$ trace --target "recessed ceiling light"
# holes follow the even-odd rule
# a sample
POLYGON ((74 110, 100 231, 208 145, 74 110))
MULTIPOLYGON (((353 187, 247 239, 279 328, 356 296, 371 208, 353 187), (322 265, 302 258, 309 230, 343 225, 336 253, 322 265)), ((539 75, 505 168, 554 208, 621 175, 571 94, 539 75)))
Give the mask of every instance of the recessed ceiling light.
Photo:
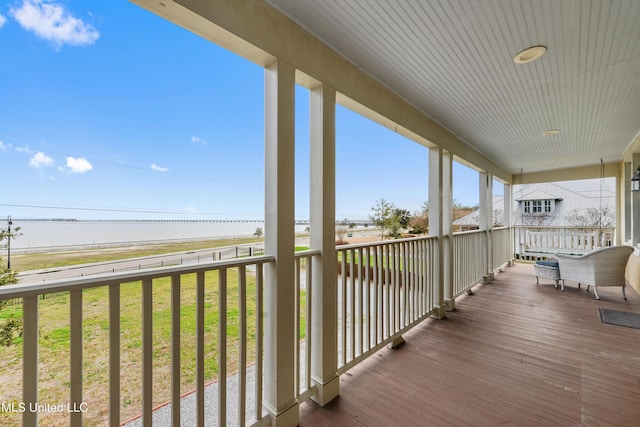
POLYGON ((557 129, 552 129, 550 130, 545 131, 542 133, 544 136, 548 136, 557 134, 561 131, 557 129))
POLYGON ((547 50, 546 46, 540 45, 536 45, 538 46, 533 46, 526 49, 520 52, 514 56, 513 61, 519 64, 528 63, 533 61, 541 57, 547 50))

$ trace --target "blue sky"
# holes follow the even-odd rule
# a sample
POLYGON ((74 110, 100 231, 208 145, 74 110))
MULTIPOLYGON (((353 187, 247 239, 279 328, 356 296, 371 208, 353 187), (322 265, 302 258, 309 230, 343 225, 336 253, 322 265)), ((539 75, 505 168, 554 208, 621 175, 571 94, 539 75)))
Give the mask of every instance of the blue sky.
MULTIPOLYGON (((264 122, 263 69, 126 1, 16 0, 0 3, 0 163, 3 192, 0 201, 0 219, 10 215, 15 218, 181 218, 185 219, 264 218, 264 122)), ((411 211, 418 209, 427 198, 427 149, 338 105, 336 129, 337 159, 337 218, 366 218, 377 199, 383 198, 411 211)), ((308 91, 298 88, 296 112, 296 218, 308 218, 308 91)), ((464 204, 478 203, 477 174, 457 164, 454 170, 454 198, 464 204)))

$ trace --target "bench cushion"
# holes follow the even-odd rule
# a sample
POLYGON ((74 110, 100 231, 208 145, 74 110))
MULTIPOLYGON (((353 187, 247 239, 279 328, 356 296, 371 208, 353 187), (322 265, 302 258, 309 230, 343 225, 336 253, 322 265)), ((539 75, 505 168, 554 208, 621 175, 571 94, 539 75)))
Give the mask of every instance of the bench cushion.
POLYGON ((539 260, 534 264, 544 266, 546 267, 559 268, 559 265, 557 260, 539 260))
POLYGON ((540 260, 542 261, 537 261, 534 265, 535 276, 538 277, 550 279, 556 281, 556 285, 561 278, 560 275, 560 270, 558 266, 558 261, 554 260, 540 260))

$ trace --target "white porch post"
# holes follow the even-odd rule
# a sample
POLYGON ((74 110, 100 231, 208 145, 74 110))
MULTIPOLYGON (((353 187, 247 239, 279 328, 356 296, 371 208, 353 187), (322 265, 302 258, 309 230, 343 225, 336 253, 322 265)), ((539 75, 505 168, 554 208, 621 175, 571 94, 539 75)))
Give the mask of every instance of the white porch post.
POLYGON ((438 318, 442 318, 446 317, 445 295, 445 272, 446 258, 444 229, 445 209, 444 192, 445 190, 443 172, 443 149, 439 147, 429 149, 429 234, 438 236, 438 243, 435 248, 435 252, 433 255, 437 261, 434 265, 435 269, 433 273, 434 283, 434 317, 438 318))
POLYGON ((621 172, 622 178, 621 176, 622 181, 617 187, 622 191, 621 198, 622 202, 617 206, 620 206, 616 210, 620 217, 620 221, 617 214, 616 219, 616 224, 621 224, 617 226, 617 244, 625 243, 626 244, 631 242, 631 211, 632 213, 631 204, 632 195, 631 190, 631 183, 630 181, 633 175, 633 172, 631 168, 631 162, 624 162, 621 172), (623 206, 624 212, 622 209, 623 206))
POLYGON ((453 191, 453 178, 452 174, 453 164, 453 159, 451 153, 443 149, 442 154, 442 251, 442 266, 444 286, 444 303, 446 311, 451 311, 455 310, 455 301, 453 289, 453 191))
POLYGON ((486 274, 484 278, 485 282, 493 280, 493 248, 492 235, 491 231, 493 227, 492 213, 493 203, 492 198, 493 200, 493 179, 491 174, 484 172, 480 172, 479 177, 479 195, 480 199, 479 214, 479 229, 485 231, 486 242, 487 246, 485 253, 485 270, 486 274))
POLYGON ((295 75, 293 67, 280 60, 265 69, 265 253, 275 257, 275 262, 267 265, 266 274, 264 313, 265 317, 264 364, 264 407, 271 414, 273 426, 296 426, 298 422, 298 405, 295 394, 295 334, 294 330, 296 293, 295 289, 294 236, 294 129, 295 75))
POLYGON ((312 265, 313 270, 312 285, 311 370, 311 378, 318 391, 312 399, 323 406, 339 395, 339 377, 337 373, 338 358, 337 341, 337 287, 335 237, 335 90, 324 85, 311 90, 310 99, 310 157, 311 161, 310 170, 311 235, 310 239, 311 249, 321 250, 321 256, 313 258, 312 265))
MULTIPOLYGON (((513 186, 510 184, 504 184, 503 216, 503 225, 509 229, 510 236, 512 235, 513 217, 513 186)), ((509 257, 508 266, 513 266, 514 244, 514 238, 509 238, 508 248, 509 257)))
MULTIPOLYGON (((631 196, 631 244, 636 247, 640 242, 640 192, 630 192, 631 196)), ((635 173, 640 165, 640 153, 634 153, 632 156, 631 173, 631 177, 635 173)))

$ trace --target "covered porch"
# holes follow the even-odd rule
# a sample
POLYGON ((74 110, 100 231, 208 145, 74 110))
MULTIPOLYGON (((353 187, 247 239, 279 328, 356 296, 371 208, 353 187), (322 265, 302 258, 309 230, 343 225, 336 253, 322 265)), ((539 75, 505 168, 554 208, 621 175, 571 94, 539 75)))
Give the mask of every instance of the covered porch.
POLYGON ((6 425, 51 425, 97 423, 117 426, 132 417, 139 418, 134 425, 155 426, 157 405, 170 405, 163 418, 167 425, 312 425, 481 425, 600 424, 628 425, 640 415, 638 407, 640 368, 638 329, 600 323, 599 307, 640 314, 640 297, 631 289, 625 301, 617 287, 600 289, 600 301, 576 283, 567 282, 563 293, 549 279, 537 284, 532 264, 510 263, 507 250, 512 236, 507 228, 454 234, 452 241, 451 281, 438 280, 438 239, 431 237, 338 247, 336 260, 341 274, 326 281, 334 286, 323 302, 319 251, 310 249, 294 255, 294 293, 291 305, 281 309, 294 321, 281 327, 292 335, 281 345, 288 361, 279 370, 268 364, 277 350, 270 303, 277 288, 265 273, 276 264, 270 255, 24 285, 0 287, 1 298, 23 298, 24 327, 21 388, 10 389, 15 402, 37 403, 44 391, 51 400, 52 377, 66 383, 68 377, 70 413, 41 413, 4 405, 6 425), (40 321, 40 312, 50 311, 52 301, 70 326, 69 351, 53 353, 42 345, 50 327, 40 321), (287 415, 275 413, 266 400, 272 376, 284 382, 294 402, 287 415), (142 322, 139 351, 130 349, 128 306, 141 295, 137 308, 142 322), (104 363, 85 357, 86 347, 101 346, 104 363), (88 373, 95 375, 108 370, 108 380, 85 387, 88 373), (316 373, 324 367, 333 374, 329 383, 323 384, 316 373), (170 340, 154 338, 155 331, 170 326, 170 340), (130 389, 131 377, 141 370, 140 389, 130 389), (102 315, 84 315, 96 303, 104 307, 102 315), (157 353, 171 352, 163 365, 155 360, 157 353), (218 395, 213 404, 205 396, 211 386, 218 395), (68 296, 49 300, 40 296, 62 293, 68 296), (218 373, 211 378, 211 365, 218 373), (184 350, 195 359, 183 357, 184 350))
MULTIPOLYGON (((630 180, 640 161, 640 87, 637 83, 637 55, 620 47, 621 57, 603 58, 601 44, 591 61, 557 58, 518 69, 511 56, 549 33, 542 18, 534 37, 517 25, 512 34, 494 37, 503 16, 502 2, 483 2, 481 7, 457 8, 446 2, 425 2, 416 12, 408 2, 362 2, 351 10, 351 2, 279 1, 132 0, 147 9, 265 68, 265 252, 263 256, 2 288, 0 299, 21 298, 24 323, 21 389, 12 398, 27 404, 38 402, 48 361, 39 356, 42 296, 63 291, 70 296, 64 311, 68 324, 65 389, 74 408, 86 403, 84 351, 88 319, 83 318, 91 289, 102 289, 101 347, 108 379, 99 385, 108 396, 93 402, 100 414, 73 411, 63 418, 72 425, 94 422, 115 427, 130 416, 132 395, 144 426, 151 426, 159 392, 155 372, 163 373, 163 402, 171 402, 171 425, 181 425, 181 396, 195 389, 195 425, 425 425, 629 424, 638 418, 639 330, 599 324, 598 306, 640 313, 640 298, 631 290, 625 302, 617 289, 601 291, 602 301, 568 283, 564 292, 536 283, 531 265, 514 265, 513 193, 514 184, 610 177, 616 179, 616 229, 611 244, 640 243, 640 193, 631 193, 630 180), (335 247, 336 203, 336 107, 338 103, 428 148, 428 183, 429 236, 361 245, 335 247), (310 205, 310 250, 295 253, 295 84, 309 89, 310 205), (453 233, 453 161, 476 169, 479 196, 479 231, 453 233), (123 344, 123 312, 131 287, 140 295, 137 352, 141 374, 140 390, 123 390, 121 379, 131 373, 129 347, 123 344), (205 385, 214 371, 219 395, 216 420, 205 419, 205 385), (504 227, 493 227, 493 181, 504 184, 504 227), (621 84, 608 90, 606 98, 581 98, 582 92, 599 91, 603 82, 615 81, 621 84), (189 386, 183 384, 186 347, 193 348, 189 386), (155 324, 165 319, 170 335, 154 341, 155 324), (163 366, 153 366, 158 347, 172 356, 163 366), (493 48, 487 57, 477 57, 479 38, 493 48), (455 16, 460 22, 439 27, 430 20, 455 16), (328 39, 337 30, 359 28, 336 42, 328 39), (157 289, 169 296, 158 316, 157 289), (228 390, 227 377, 236 371, 239 388, 228 390), (556 126, 565 128, 555 140, 542 140, 556 126), (350 47, 361 53, 373 45, 377 47, 362 57, 349 56, 350 47), (250 362, 256 379, 253 388, 247 379, 250 362), (387 35, 370 44, 369 33, 387 35), (240 409, 235 417, 229 416, 232 404, 240 409), (451 26, 453 37, 439 37, 451 26), (408 41, 393 38, 404 30, 408 41), (344 17, 349 25, 331 26, 344 17), (458 59, 477 58, 463 65, 458 59), (458 35, 465 40, 447 44, 458 35), (579 100, 572 90, 581 87, 579 100)), ((601 36, 616 46, 637 45, 636 19, 640 12, 634 2, 624 2, 625 10, 593 12, 603 23, 601 36), (607 21, 614 14, 622 23, 607 21)), ((560 28, 593 28, 592 21, 560 1, 536 11, 560 28)), ((561 33, 544 41, 561 51, 576 35, 561 33)), ((26 427, 45 420, 36 410, 15 414, 26 427)), ((525 15, 529 8, 513 2, 513 16, 525 15)), ((586 29, 581 49, 597 44, 586 29)), ((384 179, 384 170, 375 170, 367 180, 384 179)))
POLYGON ((601 323, 598 312, 599 307, 640 313, 640 297, 633 291, 626 302, 622 299, 618 289, 608 289, 601 302, 569 281, 564 293, 548 284, 536 285, 532 265, 517 264, 497 274, 494 281, 474 287, 473 295, 459 297, 455 310, 442 320, 428 319, 405 335, 406 343, 396 349, 385 349, 352 369, 341 377, 340 396, 323 408, 312 402, 302 403, 300 413, 300 426, 465 425, 484 426, 507 425, 531 426, 548 425, 632 425, 640 416, 640 386, 640 345, 638 330, 601 323))

